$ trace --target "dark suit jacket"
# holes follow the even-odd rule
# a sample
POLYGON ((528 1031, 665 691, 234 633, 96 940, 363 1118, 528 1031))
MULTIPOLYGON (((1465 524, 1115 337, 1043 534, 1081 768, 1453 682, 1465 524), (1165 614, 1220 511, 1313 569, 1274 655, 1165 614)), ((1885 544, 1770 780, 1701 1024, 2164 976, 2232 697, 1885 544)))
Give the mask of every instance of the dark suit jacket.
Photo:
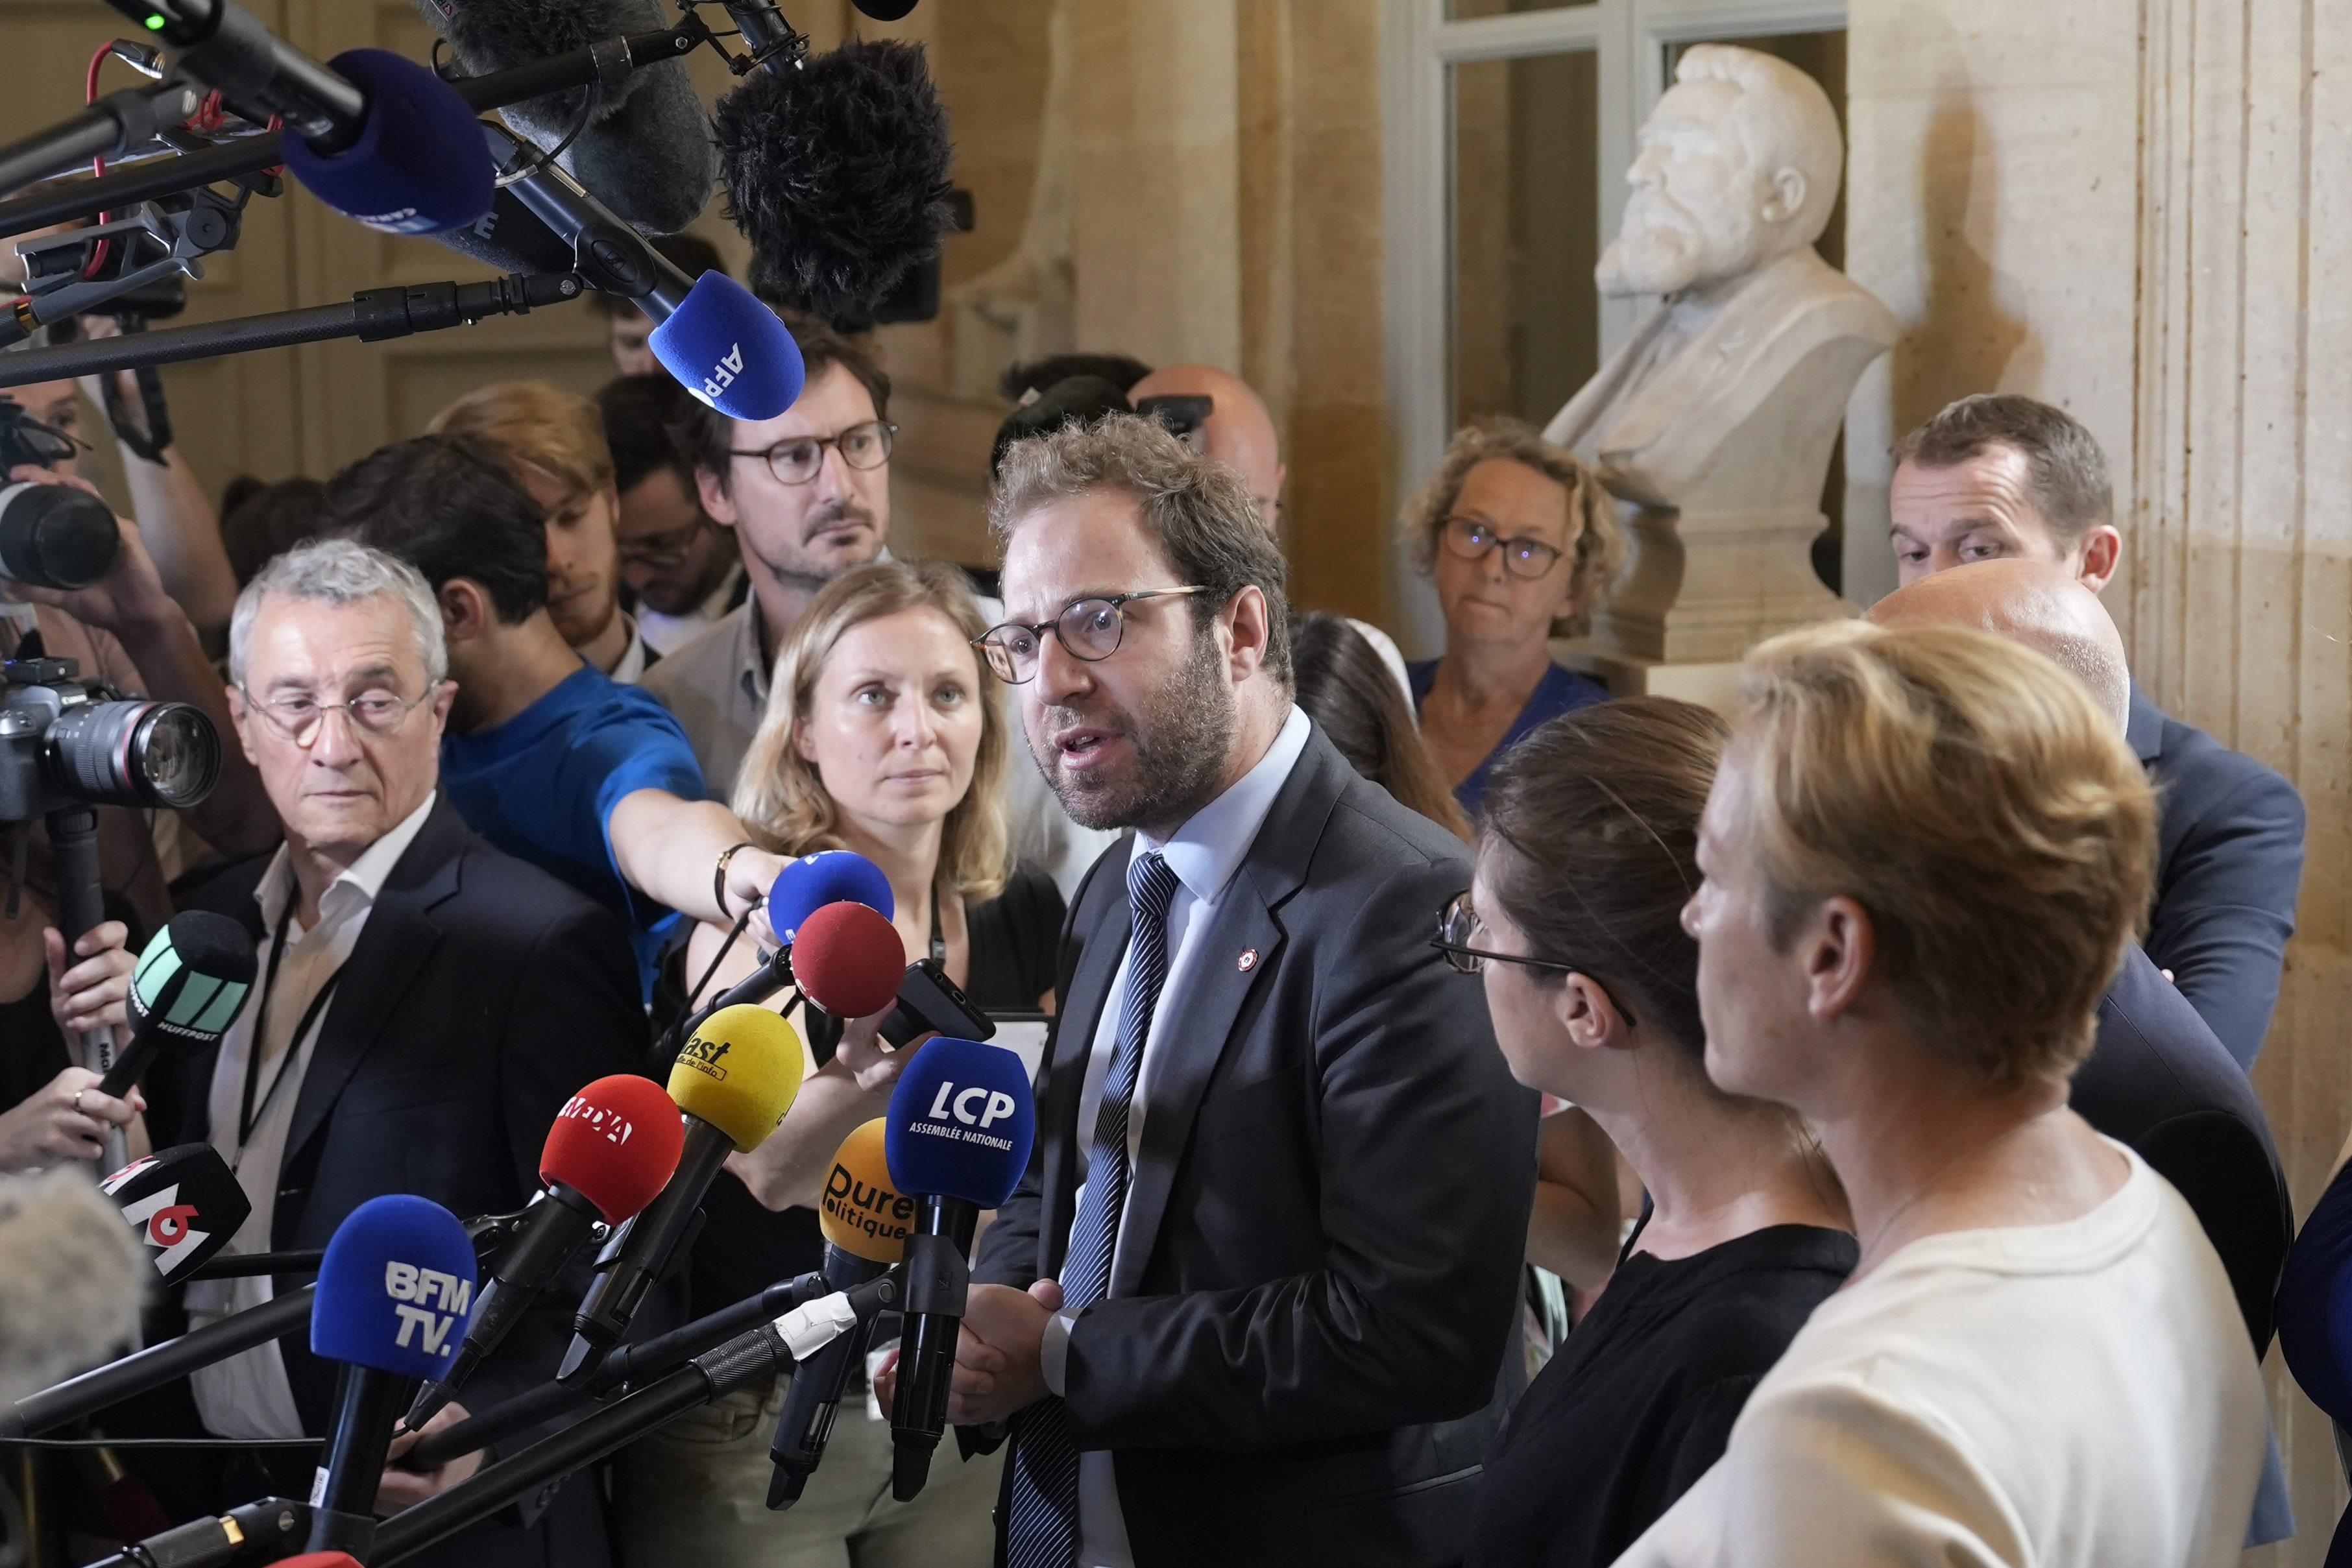
POLYGON ((2293 930, 2304 852, 2305 811, 2296 789, 2275 771, 2164 713, 2135 683, 2126 735, 2162 794, 2158 891, 2146 947, 2158 967, 2173 971, 2176 982, 2242 1068, 2250 1068, 2263 1041, 2279 988, 2284 947, 2293 930))
MULTIPOLYGON (((320 1249, 360 1203, 393 1192, 425 1196, 464 1218, 520 1208, 538 1187, 537 1164, 547 1132, 564 1101, 592 1079, 638 1069, 647 1047, 634 958, 618 921, 565 883, 476 839, 444 796, 387 879, 339 979, 293 1113, 273 1212, 273 1248, 320 1249)), ((550 1378, 568 1341, 576 1292, 555 1288, 469 1384, 461 1398, 480 1409, 550 1378)), ((207 1096, 217 1049, 175 1062, 171 1085, 152 1097, 172 1109, 174 1142, 208 1140, 207 1096)), ((279 1342, 297 1404, 310 1432, 328 1432, 337 1373, 298 1335, 279 1342)), ((264 856, 214 878, 193 901, 261 930, 254 892, 269 861, 264 856)), ((520 1562, 573 1555, 490 1525, 448 1544, 498 1549, 428 1561, 520 1562)), ((561 1506, 547 1524, 562 1532, 589 1523, 561 1506)), ((592 1509, 584 1486, 564 1490, 592 1509)))
MULTIPOLYGON (((1429 944, 1439 907, 1470 880, 1461 843, 1359 776, 1317 728, 1204 934, 1183 998, 1183 1020, 1152 1061, 1147 1118, 1110 1296, 1076 1320, 1066 1362, 1066 1405, 1080 1448, 1113 1450, 1123 1513, 1138 1564, 1433 1564, 1460 1561, 1482 1464, 1517 1381, 1517 1294, 1535 1176, 1536 1095, 1513 1082, 1493 1040, 1479 980, 1453 973, 1429 944)), ((1107 992, 1129 941, 1125 840, 1089 872, 1068 923, 1057 1040, 1041 1075, 1037 1145, 1025 1179, 986 1233, 974 1278, 1018 1287, 1060 1271, 1091 1131, 1077 1126, 1080 1089, 1107 992)))
POLYGON ((2098 1131, 2131 1146, 2185 1197, 2225 1266, 2259 1357, 2273 1333, 2273 1299, 2294 1232, 2290 1194, 2264 1113, 2243 1072, 2195 1010, 2143 951, 2133 947, 2099 1008, 2095 1050, 2071 1081, 2070 1105, 2098 1131))

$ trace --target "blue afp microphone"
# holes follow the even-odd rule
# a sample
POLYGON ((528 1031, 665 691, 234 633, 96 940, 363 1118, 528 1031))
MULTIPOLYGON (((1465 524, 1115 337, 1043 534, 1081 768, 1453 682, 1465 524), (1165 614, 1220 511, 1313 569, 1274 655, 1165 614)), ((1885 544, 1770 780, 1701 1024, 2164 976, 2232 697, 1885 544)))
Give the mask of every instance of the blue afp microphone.
POLYGON ((768 921, 779 942, 790 946, 801 924, 818 908, 837 902, 855 902, 874 908, 887 919, 895 915, 895 904, 887 878, 871 860, 852 851, 821 851, 792 861, 783 867, 772 883, 766 906, 768 921))
POLYGON ((474 113, 453 87, 429 68, 387 50, 358 47, 334 57, 328 65, 365 94, 366 105, 353 141, 324 152, 298 136, 285 138, 283 152, 288 169, 324 204, 370 227, 394 234, 440 234, 471 225, 490 212, 496 193, 494 172, 474 113))
POLYGON ((446 1209, 423 1197, 393 1194, 363 1202, 344 1219, 324 1249, 311 1315, 310 1345, 313 1354, 342 1364, 326 1460, 313 1480, 309 1551, 347 1551, 365 1559, 374 1539, 373 1504, 397 1416, 405 1409, 421 1381, 439 1377, 461 1343, 478 1278, 475 1250, 461 1222, 446 1209))
POLYGON ((919 1494, 942 1433, 969 1276, 968 1256, 980 1211, 999 1207, 1011 1195, 1027 1166, 1034 1133, 1033 1093, 1020 1058, 1009 1049, 940 1035, 925 1042, 901 1072, 886 1120, 885 1152, 894 1186, 917 1202, 916 1218, 904 1252, 906 1320, 893 1412, 893 1496, 903 1503, 919 1494))

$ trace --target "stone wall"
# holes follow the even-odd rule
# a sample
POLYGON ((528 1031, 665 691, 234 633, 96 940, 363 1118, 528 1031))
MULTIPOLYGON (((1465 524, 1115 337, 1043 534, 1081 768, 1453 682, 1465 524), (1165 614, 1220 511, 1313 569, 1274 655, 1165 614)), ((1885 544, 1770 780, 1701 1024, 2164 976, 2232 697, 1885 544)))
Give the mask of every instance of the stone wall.
MULTIPOLYGON (((2347 853, 2352 795, 2352 11, 2326 0, 1991 0, 1961 9, 1924 0, 1853 0, 1849 268, 1904 318, 1905 340, 1855 396, 1849 430, 1848 591, 1867 601, 1894 577, 1884 546, 1885 443, 1954 395, 1991 389, 2024 391, 2066 407, 2094 430, 2114 462, 2126 570, 2105 597, 2126 632, 2137 676, 2165 706, 2284 771, 2302 789, 2311 819, 2305 878, 2280 1010, 2254 1074, 2289 1167, 2299 1214, 2316 1197, 2352 1119, 2347 853)), ((2318 1565, 2347 1494, 2326 1421, 2292 1386, 2274 1350, 2266 1365, 2303 1533, 2248 1561, 2318 1565)))

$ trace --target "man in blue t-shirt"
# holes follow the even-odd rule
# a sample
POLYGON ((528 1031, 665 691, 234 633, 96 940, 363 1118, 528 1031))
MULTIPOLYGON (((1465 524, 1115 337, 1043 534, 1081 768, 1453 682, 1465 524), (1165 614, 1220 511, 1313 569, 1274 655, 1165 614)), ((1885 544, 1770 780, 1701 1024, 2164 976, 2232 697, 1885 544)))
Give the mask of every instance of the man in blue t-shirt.
POLYGON ((335 476, 324 493, 329 525, 415 565, 434 589, 442 612, 457 691, 441 757, 441 784, 469 827, 498 848, 544 868, 617 913, 629 926, 643 995, 649 999, 658 956, 685 915, 731 924, 771 883, 782 860, 750 845, 740 822, 720 803, 707 800, 704 780, 682 730, 658 702, 593 668, 567 644, 548 612, 546 541, 541 510, 490 447, 472 437, 431 435, 385 446, 335 476))

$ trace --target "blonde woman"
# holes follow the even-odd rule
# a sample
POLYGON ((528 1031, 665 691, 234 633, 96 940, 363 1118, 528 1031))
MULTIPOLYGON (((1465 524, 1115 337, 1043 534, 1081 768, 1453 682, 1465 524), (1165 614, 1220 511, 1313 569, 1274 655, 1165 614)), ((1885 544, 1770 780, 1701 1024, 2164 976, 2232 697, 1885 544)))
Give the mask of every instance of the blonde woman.
MULTIPOLYGON (((930 955, 982 1010, 1049 1010, 1064 904, 1050 876, 1011 863, 1005 795, 1012 739, 975 641, 988 630, 961 571, 946 564, 885 561, 856 568, 829 583, 799 619, 779 653, 768 710, 746 756, 732 805, 761 846, 786 855, 845 848, 874 860, 892 883, 896 923, 910 960, 930 955)), ((790 1513, 768 1512, 769 1444, 783 1396, 782 1385, 751 1388, 660 1432, 623 1457, 615 1501, 625 1562, 691 1561, 703 1565, 829 1563, 888 1563, 987 1564, 993 1550, 990 1513, 1002 1459, 936 1462, 930 1484, 913 1504, 891 1502, 887 1425, 867 1420, 860 1392, 845 1402, 824 1464, 790 1513)), ((688 1280, 694 1312, 709 1312, 824 1263, 814 1206, 840 1139, 886 1109, 897 1061, 872 1050, 867 1030, 852 1031, 839 1054, 810 1071, 784 1126, 712 1188, 688 1280)), ((739 941, 703 989, 710 995, 749 974, 756 956, 739 941)), ((704 925, 688 945, 688 977, 699 979, 725 934, 704 925)), ((792 1015, 804 1037, 831 1035, 840 1026, 799 1009, 792 1015)))
POLYGON ((1600 685, 1551 662, 1549 640, 1576 629, 1604 591, 1623 548, 1610 499, 1575 456, 1517 421, 1496 419, 1457 432, 1437 470, 1408 508, 1404 528, 1417 563, 1433 580, 1447 629, 1444 657, 1407 665, 1423 738, 1465 812, 1476 818, 1494 762, 1544 720, 1608 697, 1600 685))

